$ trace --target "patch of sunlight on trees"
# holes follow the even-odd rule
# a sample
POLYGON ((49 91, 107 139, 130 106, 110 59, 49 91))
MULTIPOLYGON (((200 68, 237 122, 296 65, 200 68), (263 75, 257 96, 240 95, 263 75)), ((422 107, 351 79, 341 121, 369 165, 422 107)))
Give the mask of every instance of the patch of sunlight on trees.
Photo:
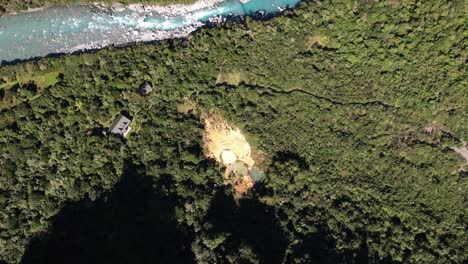
POLYGON ((230 85, 237 86, 241 83, 242 79, 242 74, 239 72, 220 72, 217 77, 216 84, 226 84, 230 85))

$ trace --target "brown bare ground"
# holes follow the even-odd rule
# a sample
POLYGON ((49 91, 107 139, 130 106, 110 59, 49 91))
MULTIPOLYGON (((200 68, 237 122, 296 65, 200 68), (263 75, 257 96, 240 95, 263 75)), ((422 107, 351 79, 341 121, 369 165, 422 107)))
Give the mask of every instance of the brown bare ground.
POLYGON ((251 157, 251 147, 239 129, 227 123, 221 116, 214 114, 205 114, 202 118, 205 124, 205 128, 203 136, 204 149, 206 157, 215 160, 220 164, 226 167, 226 171, 224 176, 225 180, 225 184, 231 184, 235 192, 234 197, 239 198, 246 194, 253 186, 253 182, 251 176, 244 176, 234 175, 230 164, 224 164, 221 158, 221 153, 227 150, 231 151, 236 155, 236 160, 244 163, 248 169, 252 168, 255 162, 251 157))
POLYGON ((246 163, 250 169, 253 166, 254 162, 250 156, 251 154, 251 149, 250 145, 246 140, 244 136, 239 129, 230 125, 221 117, 215 114, 208 114, 203 118, 205 125, 203 139, 205 150, 205 155, 209 158, 215 159, 218 163, 223 164, 221 157, 221 153, 226 150, 230 150, 236 155, 237 159, 246 163))

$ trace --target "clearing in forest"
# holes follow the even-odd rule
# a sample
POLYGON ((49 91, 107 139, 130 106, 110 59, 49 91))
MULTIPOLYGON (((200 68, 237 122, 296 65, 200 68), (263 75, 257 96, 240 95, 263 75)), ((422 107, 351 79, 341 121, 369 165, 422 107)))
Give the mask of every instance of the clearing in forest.
POLYGON ((204 148, 206 157, 215 160, 220 164, 226 167, 224 178, 224 183, 232 185, 234 190, 235 197, 239 198, 245 195, 254 185, 254 183, 260 180, 262 175, 258 168, 254 167, 255 162, 251 156, 251 147, 239 129, 227 123, 221 116, 214 114, 206 114, 201 116, 205 126, 203 137, 204 148))

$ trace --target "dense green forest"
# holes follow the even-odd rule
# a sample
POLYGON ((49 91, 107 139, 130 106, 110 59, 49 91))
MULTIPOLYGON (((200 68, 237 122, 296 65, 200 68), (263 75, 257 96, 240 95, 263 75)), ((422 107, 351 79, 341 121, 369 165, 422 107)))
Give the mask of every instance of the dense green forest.
POLYGON ((246 19, 245 23, 229 22, 201 30, 189 38, 44 59, 0 68, 0 263, 371 263, 468 263, 467 210, 468 164, 455 150, 468 140, 468 93, 466 73, 466 8, 463 1, 389 1, 336 1, 304 2, 296 9, 268 21, 246 19), (265 173, 265 179, 244 199, 235 201, 229 188, 223 186, 223 169, 203 156, 202 141, 203 123, 183 105, 187 100, 224 117, 244 132, 252 147, 265 155, 260 167, 265 173), (123 109, 133 116, 132 131, 126 139, 101 133, 123 109), (142 97, 135 91, 143 80, 151 82, 155 89, 150 95, 142 97))
POLYGON ((82 3, 82 4, 98 2, 99 3, 117 3, 126 4, 139 3, 157 5, 183 4, 191 4, 197 1, 195 0, 116 0, 53 0, 0 0, 0 16, 6 13, 15 12, 25 10, 29 8, 36 8, 45 6, 58 5, 78 3, 82 3))

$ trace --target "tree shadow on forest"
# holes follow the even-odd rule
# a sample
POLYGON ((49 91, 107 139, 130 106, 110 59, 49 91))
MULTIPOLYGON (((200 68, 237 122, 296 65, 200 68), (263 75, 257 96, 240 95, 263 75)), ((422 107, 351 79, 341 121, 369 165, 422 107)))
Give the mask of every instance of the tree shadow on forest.
MULTIPOLYGON (((325 227, 318 227, 317 232, 306 237, 301 237, 296 242, 289 241, 288 236, 279 223, 273 207, 268 206, 255 199, 240 199, 237 205, 231 195, 227 195, 224 191, 219 191, 214 198, 205 220, 206 222, 211 224, 208 231, 217 234, 225 233, 230 234, 224 245, 224 249, 215 249, 226 252, 237 252, 243 243, 249 245, 255 253, 261 263, 266 263, 270 264, 279 263, 292 263, 294 258, 298 258, 307 263, 345 263, 349 256, 339 255, 336 250, 334 242, 325 227)), ((291 230, 288 232, 295 232, 291 230)), ((239 263, 243 262, 241 259, 239 263)), ((288 226, 289 229, 293 228, 288 226)))
MULTIPOLYGON (((195 263, 195 257, 191 249, 191 244, 194 238, 193 231, 188 231, 179 226, 175 218, 174 209, 177 205, 178 197, 170 194, 162 194, 164 190, 170 190, 172 185, 169 175, 162 176, 157 182, 140 172, 144 169, 126 162, 123 178, 115 187, 112 192, 95 201, 87 199, 67 205, 54 218, 49 232, 31 240, 21 261, 22 264, 61 263, 73 264, 90 263, 134 264, 157 263, 195 263)), ((214 250, 217 256, 221 258, 239 251, 242 245, 249 245, 261 263, 292 263, 298 258, 305 263, 367 263, 336 253, 334 242, 330 237, 326 228, 317 227, 318 232, 306 237, 297 236, 298 242, 289 241, 289 235, 281 226, 273 207, 268 206, 253 198, 240 199, 237 204, 231 195, 220 189, 214 197, 204 221, 210 234, 231 234, 223 244, 223 248, 214 250)), ((288 232, 294 232, 293 227, 287 226, 288 232)), ((250 263, 249 261, 240 259, 238 263, 250 263)))
MULTIPOLYGON (((239 251, 244 244, 250 246, 260 263, 270 264, 281 263, 318 263, 322 264, 351 263, 369 263, 367 246, 364 242, 358 251, 339 253, 336 248, 336 243, 325 222, 318 223, 314 226, 316 231, 305 235, 297 233, 291 223, 281 226, 280 222, 283 217, 275 212, 275 208, 264 204, 255 198, 247 198, 241 199, 236 203, 231 194, 227 194, 225 190, 219 190, 214 197, 208 212, 204 220, 208 227, 208 234, 227 234, 228 238, 223 242, 223 246, 215 249, 216 255, 223 257, 239 251), (295 234, 292 240, 290 234, 295 234)), ((237 263, 252 263, 238 255, 237 263)))
POLYGON ((21 263, 26 264, 55 263, 66 264, 83 263, 108 263, 117 264, 124 263, 128 264, 163 263, 194 263, 194 256, 191 250, 191 243, 193 235, 179 227, 174 216, 174 209, 176 205, 177 197, 161 194, 161 189, 166 187, 170 182, 162 180, 155 183, 152 178, 140 173, 141 168, 136 167, 129 162, 125 162, 123 179, 110 194, 95 201, 87 199, 65 206, 54 219, 50 232, 32 240, 23 256, 21 263))
POLYGON ((228 233, 230 235, 225 244, 227 252, 237 252, 242 242, 243 243, 250 245, 262 263, 281 263, 287 244, 287 239, 283 231, 277 222, 274 214, 274 210, 254 199, 240 199, 237 205, 231 194, 230 196, 223 190, 217 192, 212 201, 212 203, 207 215, 205 221, 211 224, 210 232, 215 233, 228 233))

